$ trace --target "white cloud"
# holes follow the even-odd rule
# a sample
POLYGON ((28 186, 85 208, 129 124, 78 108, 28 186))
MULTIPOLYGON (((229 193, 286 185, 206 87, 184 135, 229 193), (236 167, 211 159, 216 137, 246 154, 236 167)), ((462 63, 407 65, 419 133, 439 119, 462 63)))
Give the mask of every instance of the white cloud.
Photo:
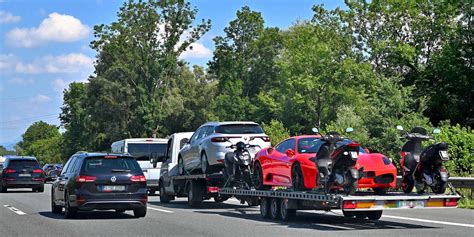
POLYGON ((30 99, 32 100, 29 100, 33 103, 41 103, 46 102, 51 100, 51 98, 45 95, 42 95, 40 94, 36 96, 30 99))
POLYGON ((81 53, 73 53, 69 54, 56 56, 46 56, 29 63, 18 62, 15 66, 15 71, 19 73, 35 74, 40 73, 70 73, 87 72, 91 73, 93 69, 93 65, 94 61, 93 59, 81 53))
POLYGON ((65 88, 66 89, 68 85, 68 83, 62 79, 57 79, 52 82, 52 85, 55 91, 59 92, 63 92, 65 88))
POLYGON ((209 58, 211 55, 212 57, 212 51, 204 46, 203 44, 196 42, 194 43, 192 43, 180 56, 180 58, 184 59, 197 58, 209 58))
POLYGON ((16 16, 9 12, 5 11, 0 11, 0 24, 12 23, 17 22, 21 20, 21 18, 20 16, 16 16))
POLYGON ((12 54, 0 54, 0 70, 4 71, 8 71, 12 69, 16 63, 17 61, 16 57, 12 54))
POLYGON ((90 30, 87 25, 82 24, 80 20, 72 16, 53 12, 45 19, 44 19, 38 27, 26 28, 17 28, 13 29, 6 34, 6 40, 12 46, 29 48, 49 42, 71 42, 86 38, 89 34, 90 30))
POLYGON ((34 82, 35 81, 31 78, 27 78, 27 79, 15 77, 16 78, 10 79, 9 78, 8 83, 11 84, 23 86, 32 85, 34 82))

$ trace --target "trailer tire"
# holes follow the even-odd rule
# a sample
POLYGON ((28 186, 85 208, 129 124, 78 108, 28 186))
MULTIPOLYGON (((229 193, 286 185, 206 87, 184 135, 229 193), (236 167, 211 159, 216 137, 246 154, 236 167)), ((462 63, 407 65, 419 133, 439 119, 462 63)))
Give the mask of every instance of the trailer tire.
POLYGON ((166 192, 163 184, 161 181, 160 186, 160 202, 165 204, 170 202, 171 198, 170 195, 166 194, 166 192))
POLYGON ((270 203, 269 198, 264 197, 261 199, 260 208, 260 213, 261 217, 265 219, 269 219, 270 217, 270 203))
POLYGON ((296 210, 294 209, 288 209, 288 200, 282 199, 281 198, 280 211, 280 215, 282 220, 285 221, 290 221, 294 219, 296 215, 296 210))
POLYGON ((373 220, 379 220, 382 216, 383 211, 381 210, 377 211, 368 211, 366 212, 368 219, 373 220))
POLYGON ((281 212, 280 214, 281 205, 280 207, 281 201, 277 198, 272 198, 270 202, 270 215, 271 219, 276 220, 282 219, 281 218, 281 212))
POLYGON ((188 206, 194 208, 198 208, 201 206, 203 198, 204 192, 204 185, 200 182, 193 180, 192 182, 191 180, 188 186, 188 206))

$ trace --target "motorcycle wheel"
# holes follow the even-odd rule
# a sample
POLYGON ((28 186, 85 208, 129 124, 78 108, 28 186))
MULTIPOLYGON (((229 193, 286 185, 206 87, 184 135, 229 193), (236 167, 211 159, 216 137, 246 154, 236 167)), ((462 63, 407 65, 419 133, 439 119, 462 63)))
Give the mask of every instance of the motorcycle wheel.
POLYGON ((432 191, 436 194, 441 194, 445 193, 447 186, 447 182, 440 180, 440 177, 435 184, 431 187, 432 191))
POLYGON ((426 184, 423 182, 417 182, 415 183, 415 187, 416 189, 418 194, 423 194, 425 192, 426 184))
POLYGON ((402 180, 402 182, 401 186, 404 193, 411 193, 413 189, 414 185, 414 181, 412 179, 405 176, 404 176, 402 180))
POLYGON ((254 170, 254 180, 255 188, 258 190, 267 190, 271 189, 271 187, 263 184, 263 173, 262 168, 259 162, 258 161, 255 165, 254 170))
POLYGON ((356 192, 358 184, 358 180, 357 180, 353 181, 353 182, 349 184, 344 188, 345 194, 349 195, 353 195, 356 192))

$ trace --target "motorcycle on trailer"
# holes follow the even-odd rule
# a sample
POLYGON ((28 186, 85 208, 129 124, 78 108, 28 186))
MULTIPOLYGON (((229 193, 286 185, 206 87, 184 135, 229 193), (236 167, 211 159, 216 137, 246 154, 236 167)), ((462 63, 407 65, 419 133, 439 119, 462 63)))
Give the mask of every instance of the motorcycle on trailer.
MULTIPOLYGON (((448 151, 448 143, 442 142, 431 145, 423 149, 422 142, 432 139, 432 137, 428 135, 426 129, 419 127, 415 127, 409 132, 404 131, 402 126, 398 125, 397 128, 399 131, 404 132, 404 135, 400 138, 407 139, 407 142, 403 145, 401 153, 402 184, 402 188, 405 193, 411 193, 414 187, 416 187, 418 193, 424 193, 427 185, 429 186, 434 193, 439 194, 445 193, 449 175, 447 170, 443 167, 443 163, 449 160, 448 151)), ((440 129, 434 129, 432 134, 436 134, 440 133, 440 129)))
MULTIPOLYGON (((358 169, 354 167, 356 164, 359 154, 360 147, 358 143, 351 142, 351 143, 339 145, 345 138, 340 134, 336 132, 329 132, 325 135, 322 135, 322 139, 323 143, 319 149, 314 160, 316 168, 318 172, 316 179, 317 186, 322 188, 325 193, 336 192, 341 189, 343 189, 345 194, 353 194, 357 191, 358 181, 363 173, 363 168, 358 169)), ((349 133, 354 130, 351 128, 347 128, 345 132, 349 133)), ((318 129, 314 128, 312 132, 319 133, 318 129)))

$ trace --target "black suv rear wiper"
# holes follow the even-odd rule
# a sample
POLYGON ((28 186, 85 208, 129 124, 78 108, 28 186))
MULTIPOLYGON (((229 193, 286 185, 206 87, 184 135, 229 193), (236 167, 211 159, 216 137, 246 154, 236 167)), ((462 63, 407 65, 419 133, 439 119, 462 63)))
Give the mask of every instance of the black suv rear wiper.
POLYGON ((113 169, 110 171, 115 172, 129 172, 132 170, 122 169, 113 169))

